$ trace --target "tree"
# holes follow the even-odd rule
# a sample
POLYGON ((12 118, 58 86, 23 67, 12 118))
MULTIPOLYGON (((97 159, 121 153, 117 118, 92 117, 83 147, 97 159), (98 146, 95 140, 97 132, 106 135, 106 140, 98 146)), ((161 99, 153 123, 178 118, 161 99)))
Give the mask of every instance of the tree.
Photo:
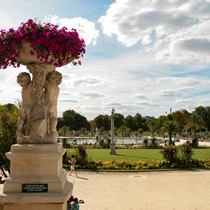
POLYGON ((208 106, 206 107, 208 118, 206 122, 208 132, 209 130, 210 132, 210 106, 208 106))
POLYGON ((171 120, 169 116, 169 119, 165 121, 164 126, 169 135, 169 145, 172 145, 173 144, 172 139, 172 135, 173 133, 176 129, 176 127, 172 120, 171 120))
POLYGON ((125 125, 132 130, 134 130, 134 124, 133 117, 131 115, 127 115, 129 116, 126 116, 125 121, 125 125))
POLYGON ((190 115, 190 114, 186 109, 185 111, 184 109, 179 111, 173 112, 172 116, 173 120, 173 121, 177 129, 177 131, 180 135, 181 134, 186 126, 187 121, 190 115))
POLYGON ((153 136, 154 138, 154 134, 158 129, 158 120, 156 118, 152 118, 148 120, 147 124, 150 130, 152 138, 153 136))
POLYGON ((142 114, 137 113, 133 118, 134 127, 134 131, 136 131, 140 128, 142 128, 142 123, 143 119, 141 115, 142 114))
POLYGON ((116 128, 119 128, 124 125, 125 121, 124 123, 124 116, 123 115, 119 113, 115 113, 114 116, 114 124, 116 128))
POLYGON ((64 121, 62 117, 58 117, 57 120, 58 120, 57 125, 57 130, 60 130, 64 125, 65 127, 64 122, 64 121))
POLYGON ((186 128, 187 129, 189 129, 193 131, 193 135, 194 139, 197 139, 197 132, 199 129, 203 129, 205 127, 204 124, 203 118, 195 111, 190 115, 190 116, 187 121, 186 128))
POLYGON ((120 133, 122 137, 128 136, 128 130, 127 126, 123 125, 117 129, 117 133, 120 133))
POLYGON ((19 115, 19 111, 17 106, 12 104, 7 104, 5 105, 1 105, 0 108, 0 165, 1 167, 4 166, 9 170, 9 160, 6 158, 5 153, 9 151, 11 146, 11 145, 16 143, 16 136, 15 136, 17 120, 19 115))
POLYGON ((156 132, 158 135, 159 136, 163 136, 164 138, 166 131, 167 133, 167 131, 164 125, 167 120, 168 120, 167 116, 161 115, 157 120, 156 124, 157 128, 156 132))
POLYGON ((103 128, 104 131, 109 131, 110 129, 111 123, 108 115, 101 115, 97 116, 96 118, 94 118, 93 122, 94 126, 98 128, 99 129, 103 128))
POLYGON ((143 133, 145 131, 141 128, 139 128, 138 130, 138 134, 140 137, 143 133))
MULTIPOLYGON (((64 126, 58 130, 58 132, 59 136, 63 136, 64 137, 70 136, 70 128, 68 126, 64 126)), ((67 140, 65 137, 63 140, 62 138, 63 145, 64 149, 67 145, 67 140)))
POLYGON ((78 113, 76 113, 75 118, 75 124, 76 130, 81 130, 83 128, 88 129, 89 131, 90 127, 90 123, 88 122, 86 117, 78 113))
POLYGON ((195 111, 203 120, 203 124, 205 128, 205 131, 208 131, 210 123, 210 109, 207 107, 200 106, 196 108, 195 107, 195 111))
POLYGON ((77 113, 73 110, 68 110, 63 113, 63 121, 61 121, 63 124, 63 126, 67 126, 71 129, 69 130, 81 130, 79 129, 83 128, 89 129, 90 128, 90 124, 87 120, 86 117, 83 116, 78 113, 77 113))

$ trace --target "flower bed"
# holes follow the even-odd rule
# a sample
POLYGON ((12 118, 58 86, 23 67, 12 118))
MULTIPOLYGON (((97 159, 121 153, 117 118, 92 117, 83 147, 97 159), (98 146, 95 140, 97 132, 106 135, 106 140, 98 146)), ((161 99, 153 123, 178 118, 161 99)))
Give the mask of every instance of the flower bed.
POLYGON ((122 170, 133 170, 152 169, 163 169, 182 168, 204 168, 208 166, 209 166, 209 160, 204 160, 192 159, 191 161, 186 164, 181 163, 177 164, 171 164, 166 160, 157 161, 153 160, 147 161, 142 161, 140 160, 136 162, 135 161, 129 162, 131 161, 109 161, 101 162, 103 161, 90 160, 88 161, 82 166, 79 164, 76 166, 81 169, 96 170, 113 170, 111 169, 117 170, 115 169, 122 170))
POLYGON ((57 25, 55 25, 48 23, 42 25, 41 23, 37 23, 31 19, 26 22, 21 24, 21 26, 16 30, 12 28, 8 30, 0 30, 0 69, 6 69, 8 66, 19 67, 22 59, 18 60, 21 54, 21 50, 25 42, 30 44, 30 48, 29 52, 32 57, 35 56, 38 61, 45 63, 51 64, 57 67, 62 66, 70 62, 74 59, 79 61, 74 61, 73 64, 81 64, 80 58, 85 54, 85 44, 84 40, 80 38, 76 30, 74 29, 68 31, 66 27, 59 29, 57 25))

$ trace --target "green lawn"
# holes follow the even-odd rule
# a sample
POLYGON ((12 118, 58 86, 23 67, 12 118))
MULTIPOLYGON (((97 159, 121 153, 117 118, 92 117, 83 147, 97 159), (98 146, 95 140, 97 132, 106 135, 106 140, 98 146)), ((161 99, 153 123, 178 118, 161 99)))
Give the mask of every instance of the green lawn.
MULTIPOLYGON (((156 160, 162 160, 162 158, 161 149, 116 149, 116 155, 111 155, 109 154, 110 150, 108 149, 87 149, 88 158, 96 160, 107 161, 115 160, 116 161, 127 160, 132 161, 136 161, 143 160, 141 161, 156 160)), ((210 149, 193 149, 193 153, 195 154, 192 156, 200 159, 203 159, 210 158, 210 149)), ((75 153, 75 149, 67 149, 68 154, 69 156, 75 153)))

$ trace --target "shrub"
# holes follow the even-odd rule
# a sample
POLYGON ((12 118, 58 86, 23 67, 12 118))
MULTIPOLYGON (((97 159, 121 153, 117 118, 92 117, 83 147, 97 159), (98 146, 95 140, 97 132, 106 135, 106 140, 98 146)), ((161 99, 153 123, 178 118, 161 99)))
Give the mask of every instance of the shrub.
POLYGON ((177 163, 178 157, 178 151, 177 147, 172 146, 168 146, 166 147, 161 151, 163 155, 163 158, 167 161, 168 161, 170 165, 177 163))
POLYGON ((143 142, 142 148, 143 147, 144 148, 148 148, 148 139, 144 139, 143 142))
POLYGON ((198 139, 193 139, 191 145, 191 147, 196 148, 198 148, 198 139))
POLYGON ((187 168, 200 167, 204 167, 205 165, 205 161, 199 160, 195 158, 192 157, 193 153, 191 148, 189 144, 187 144, 180 147, 174 147, 170 146, 163 149, 165 150, 162 151, 164 159, 165 159, 164 167, 179 168, 187 168), (180 156, 178 156, 179 150, 180 152, 180 156))
POLYGON ((182 145, 180 148, 181 156, 182 159, 186 159, 188 162, 191 158, 192 160, 192 157, 193 153, 190 145, 184 144, 186 145, 182 145))
POLYGON ((149 144, 147 148, 151 149, 155 149, 159 148, 159 146, 157 142, 156 138, 152 138, 150 143, 149 144))
POLYGON ((77 146, 76 150, 76 154, 77 164, 81 166, 82 166, 86 165, 88 161, 87 156, 87 152, 85 147, 81 145, 80 145, 78 146, 77 146))
POLYGON ((68 167, 69 165, 69 160, 66 150, 63 156, 63 165, 64 167, 68 167))

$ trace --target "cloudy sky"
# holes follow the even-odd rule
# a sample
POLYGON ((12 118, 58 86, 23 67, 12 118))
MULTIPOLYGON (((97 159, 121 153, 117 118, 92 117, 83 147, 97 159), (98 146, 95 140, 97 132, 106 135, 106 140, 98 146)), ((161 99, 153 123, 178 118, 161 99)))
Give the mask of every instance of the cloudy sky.
MULTIPOLYGON (((42 22, 49 22, 69 28, 76 28, 80 35, 86 42, 86 53, 81 66, 73 67, 71 64, 57 69, 63 74, 63 81, 60 87, 60 93, 58 105, 59 117, 64 110, 72 109, 91 120, 100 114, 110 114, 112 108, 125 116, 139 113, 143 116, 153 116, 158 117, 171 109, 175 111, 185 109, 191 112, 198 106, 210 106, 210 0, 81 0, 32 0, 28 1, 18 0, 0 0, 0 29, 17 28, 21 22, 36 18, 42 22)), ((22 66, 16 69, 11 67, 5 70, 0 70, 0 104, 16 102, 21 99, 21 88, 16 82, 16 76, 27 69, 22 66)))

